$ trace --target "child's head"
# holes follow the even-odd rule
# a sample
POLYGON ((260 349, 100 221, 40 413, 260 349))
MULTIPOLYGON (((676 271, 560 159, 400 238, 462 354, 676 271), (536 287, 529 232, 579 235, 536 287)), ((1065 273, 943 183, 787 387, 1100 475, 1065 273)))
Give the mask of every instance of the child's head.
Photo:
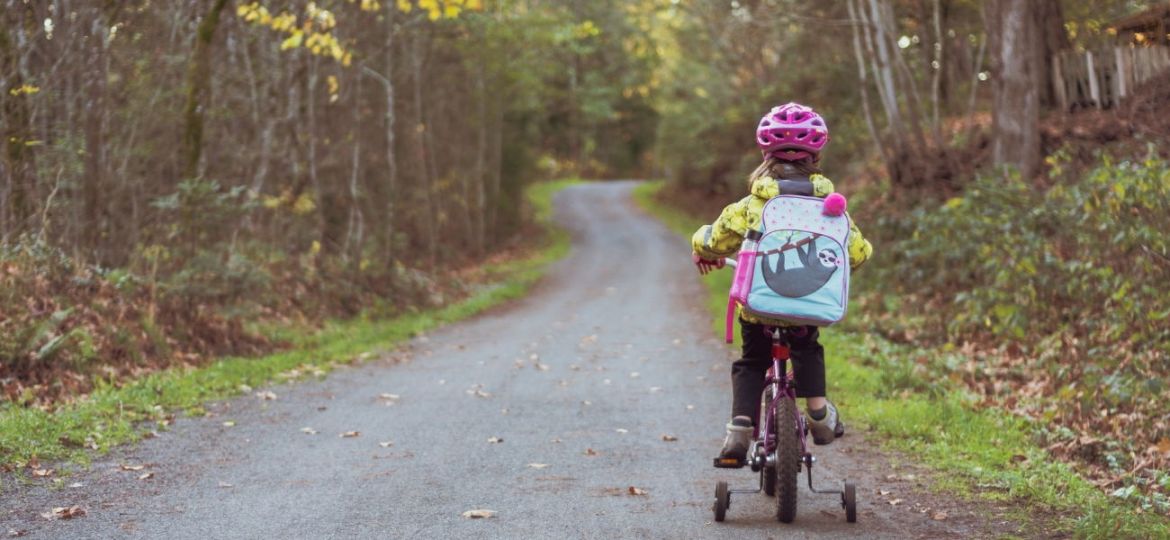
POLYGON ((762 118, 756 130, 756 141, 765 159, 772 158, 782 161, 797 163, 806 161, 815 163, 819 161, 820 153, 829 140, 828 128, 823 118, 811 108, 793 102, 775 107, 762 118))
POLYGON ((795 103, 790 103, 772 108, 761 120, 756 131, 756 141, 765 159, 749 178, 749 183, 754 183, 758 178, 767 177, 780 179, 806 177, 820 172, 819 163, 820 153, 829 140, 828 128, 823 118, 811 108, 795 103))

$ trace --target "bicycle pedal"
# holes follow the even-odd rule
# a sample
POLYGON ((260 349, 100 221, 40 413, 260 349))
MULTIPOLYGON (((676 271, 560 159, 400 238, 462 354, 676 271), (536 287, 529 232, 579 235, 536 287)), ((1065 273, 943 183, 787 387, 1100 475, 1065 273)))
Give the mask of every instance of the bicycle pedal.
POLYGON ((724 468, 737 469, 745 467, 747 463, 743 460, 732 458, 714 458, 714 468, 724 468))

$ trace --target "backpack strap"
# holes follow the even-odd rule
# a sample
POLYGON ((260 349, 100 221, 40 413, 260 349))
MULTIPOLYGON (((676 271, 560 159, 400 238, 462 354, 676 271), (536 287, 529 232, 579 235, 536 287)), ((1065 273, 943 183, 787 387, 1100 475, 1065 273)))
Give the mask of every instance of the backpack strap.
POLYGON ((789 179, 781 179, 777 180, 779 194, 784 195, 789 195, 814 196, 814 187, 809 177, 803 178, 789 179))

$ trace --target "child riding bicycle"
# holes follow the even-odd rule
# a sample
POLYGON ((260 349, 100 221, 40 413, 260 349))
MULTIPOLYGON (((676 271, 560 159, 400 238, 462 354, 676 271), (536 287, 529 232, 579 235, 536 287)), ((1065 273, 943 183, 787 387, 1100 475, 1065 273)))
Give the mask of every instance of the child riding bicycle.
MULTIPOLYGON (((812 109, 796 103, 790 103, 774 108, 761 119, 756 131, 756 141, 763 155, 763 161, 749 177, 750 195, 725 207, 715 224, 702 226, 692 237, 693 260, 702 275, 722 266, 724 257, 733 256, 739 249, 748 230, 761 228, 761 213, 766 202, 780 194, 803 195, 824 198, 835 191, 832 182, 820 173, 820 153, 829 140, 828 128, 822 117, 812 109)), ((732 363, 732 420, 726 425, 727 435, 718 458, 744 461, 753 433, 753 427, 759 422, 760 398, 765 382, 765 371, 772 366, 771 339, 765 328, 778 326, 793 327, 787 332, 799 397, 805 398, 810 431, 816 445, 828 444, 844 434, 844 425, 834 404, 826 399, 824 351, 819 341, 819 332, 816 326, 798 326, 779 320, 770 320, 747 313, 741 308, 739 312, 742 342, 742 357, 732 363)), ((853 224, 847 245, 850 267, 855 270, 872 255, 872 246, 853 224)))

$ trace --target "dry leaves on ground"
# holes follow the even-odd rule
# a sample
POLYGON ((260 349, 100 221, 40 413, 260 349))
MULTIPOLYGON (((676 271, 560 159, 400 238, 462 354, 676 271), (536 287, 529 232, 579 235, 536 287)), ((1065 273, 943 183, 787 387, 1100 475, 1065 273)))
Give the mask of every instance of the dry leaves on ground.
POLYGON ((674 442, 678 441, 678 438, 672 435, 667 434, 663 434, 661 437, 662 440, 666 442, 674 442))
POLYGON ((634 496, 646 496, 648 491, 633 486, 629 486, 627 491, 629 495, 634 496))
POLYGON ((488 438, 487 442, 494 444, 503 442, 505 441, 501 438, 493 436, 493 437, 488 438))
POLYGON ((120 469, 124 471, 141 471, 146 467, 143 465, 133 465, 121 464, 120 469))
POLYGON ((86 510, 79 506, 73 506, 69 507, 54 507, 51 511, 40 514, 43 518, 51 520, 56 519, 70 519, 87 515, 86 514, 86 510))
POLYGON ((360 435, 360 431, 347 431, 340 434, 339 437, 344 438, 350 438, 359 437, 360 435))
POLYGON ((469 510, 462 513, 462 517, 470 519, 496 518, 497 513, 496 511, 487 509, 472 509, 474 510, 469 510))

